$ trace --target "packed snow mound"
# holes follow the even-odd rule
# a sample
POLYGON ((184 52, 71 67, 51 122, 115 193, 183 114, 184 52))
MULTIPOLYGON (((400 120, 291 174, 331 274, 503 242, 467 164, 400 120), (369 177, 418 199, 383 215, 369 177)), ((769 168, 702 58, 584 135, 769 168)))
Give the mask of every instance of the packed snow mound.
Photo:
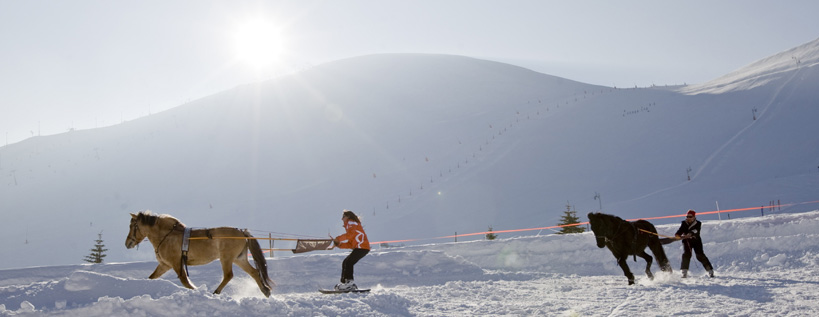
POLYGON ((36 282, 29 284, 0 287, 0 296, 6 299, 1 303, 9 308, 30 306, 37 309, 63 309, 90 305, 95 303, 102 297, 113 297, 130 298, 138 296, 145 296, 149 298, 158 298, 171 295, 181 289, 167 280, 151 280, 143 279, 135 280, 117 277, 106 274, 80 270, 70 272, 69 276, 56 280, 36 282))
POLYGON ((760 60, 739 69, 709 82, 682 87, 679 91, 688 94, 717 94, 735 91, 750 90, 789 76, 793 72, 802 69, 818 72, 814 67, 819 63, 819 39, 760 60))

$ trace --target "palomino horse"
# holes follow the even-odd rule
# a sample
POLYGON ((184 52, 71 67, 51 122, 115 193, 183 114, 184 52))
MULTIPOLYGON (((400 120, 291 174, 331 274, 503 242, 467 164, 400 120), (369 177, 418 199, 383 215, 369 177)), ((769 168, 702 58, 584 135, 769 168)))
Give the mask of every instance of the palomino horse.
POLYGON ((645 251, 645 247, 649 247, 655 256, 662 271, 670 273, 672 270, 654 226, 649 221, 639 220, 635 222, 629 222, 618 217, 601 213, 589 213, 588 217, 599 248, 607 247, 613 254, 628 280, 629 285, 634 284, 634 276, 630 271, 626 261, 629 255, 639 256, 647 262, 645 272, 649 278, 654 279, 650 269, 653 259, 645 251))
MULTIPOLYGON (((235 228, 223 227, 191 230, 190 237, 204 239, 190 239, 188 248, 186 265, 205 265, 219 258, 223 272, 223 280, 213 293, 219 294, 233 276, 233 264, 237 264, 255 280, 263 294, 268 297, 274 284, 268 275, 267 264, 259 245, 258 241, 247 232, 235 228), (249 249, 255 262, 256 268, 250 265, 247 255, 249 249)), ((136 246, 147 237, 154 248, 158 265, 149 278, 154 279, 158 278, 172 268, 177 274, 182 284, 186 287, 191 289, 195 288, 188 277, 187 271, 182 262, 183 256, 182 248, 185 225, 175 218, 168 215, 155 215, 148 211, 131 214, 130 229, 125 242, 126 248, 130 249, 136 246)))

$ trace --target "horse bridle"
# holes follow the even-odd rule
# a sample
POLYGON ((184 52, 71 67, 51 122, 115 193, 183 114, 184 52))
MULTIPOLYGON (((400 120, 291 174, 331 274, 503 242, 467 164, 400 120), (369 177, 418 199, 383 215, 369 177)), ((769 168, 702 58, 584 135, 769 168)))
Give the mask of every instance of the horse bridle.
MULTIPOLYGON (((136 234, 137 231, 141 235, 141 231, 137 223, 137 219, 133 218, 131 221, 131 231, 135 233, 134 234, 133 240, 135 241, 135 246, 139 247, 138 246, 141 241, 137 241, 136 234)), ((159 249, 159 248, 169 235, 174 231, 175 231, 180 222, 177 221, 169 231, 163 238, 159 243, 154 250, 158 255, 159 249)))
POLYGON ((128 236, 135 241, 135 245, 137 248, 141 241, 138 241, 137 237, 137 233, 138 231, 141 235, 141 231, 137 223, 137 219, 136 218, 132 218, 130 228, 131 226, 131 232, 133 233, 133 237, 128 236))

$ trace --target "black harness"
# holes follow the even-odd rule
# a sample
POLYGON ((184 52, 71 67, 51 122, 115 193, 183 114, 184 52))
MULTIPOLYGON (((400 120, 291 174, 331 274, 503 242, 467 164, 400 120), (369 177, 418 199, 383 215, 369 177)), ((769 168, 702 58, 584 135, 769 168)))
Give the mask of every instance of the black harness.
MULTIPOLYGON (((182 264, 185 274, 189 276, 188 271, 187 265, 188 259, 188 253, 190 237, 192 229, 187 227, 182 228, 183 232, 182 249, 181 256, 182 264)), ((178 220, 167 233, 163 237, 154 249, 156 255, 159 255, 159 250, 161 246, 170 234, 177 230, 177 229, 181 224, 178 220)), ((137 223, 136 219, 132 219, 131 226, 133 227, 132 231, 137 232, 141 232, 137 223)), ((209 229, 205 229, 205 234, 209 239, 213 239, 213 238, 209 229)))
MULTIPOLYGON (((633 260, 636 262, 636 253, 637 238, 640 232, 636 228, 634 223, 626 221, 632 228, 634 232, 634 236, 631 242, 631 252, 633 256, 633 260)), ((623 222, 619 222, 617 227, 612 234, 608 235, 599 236, 595 235, 596 239, 605 239, 605 241, 609 246, 613 246, 615 244, 608 244, 609 241, 613 241, 613 238, 621 234, 620 232, 623 222)))

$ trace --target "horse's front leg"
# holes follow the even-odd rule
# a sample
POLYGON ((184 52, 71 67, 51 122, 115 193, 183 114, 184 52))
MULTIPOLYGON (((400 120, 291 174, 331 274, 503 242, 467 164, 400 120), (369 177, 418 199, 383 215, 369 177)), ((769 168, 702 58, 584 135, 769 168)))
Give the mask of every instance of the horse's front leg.
POLYGON ((633 286, 634 282, 634 275, 631 273, 629 268, 626 262, 628 255, 624 255, 624 256, 619 257, 617 262, 621 269, 623 270, 624 274, 628 279, 628 284, 633 286))
POLYGON ((187 288, 192 289, 196 289, 196 288, 189 279, 189 278, 186 271, 183 266, 183 264, 179 260, 173 267, 174 271, 176 272, 179 279, 182 284, 187 288))
POLYGON ((149 279, 155 279, 160 277, 170 269, 171 267, 161 262, 160 262, 153 273, 149 276, 149 279))
POLYGON ((644 251, 640 251, 642 252, 638 255, 646 261, 646 267, 645 272, 649 279, 652 281, 654 277, 650 269, 651 265, 653 262, 653 258, 648 254, 644 251))

